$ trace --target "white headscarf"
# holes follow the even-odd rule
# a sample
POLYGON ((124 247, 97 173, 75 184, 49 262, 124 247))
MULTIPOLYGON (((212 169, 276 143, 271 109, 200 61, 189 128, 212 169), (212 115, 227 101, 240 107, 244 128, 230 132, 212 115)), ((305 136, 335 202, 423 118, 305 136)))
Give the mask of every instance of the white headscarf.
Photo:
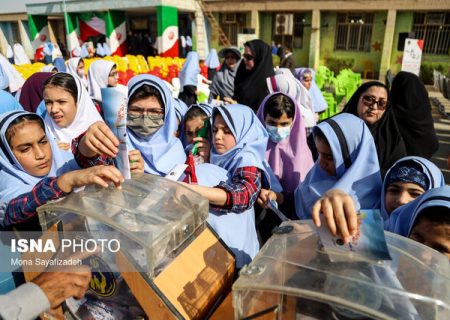
POLYGON ((111 71, 115 64, 113 62, 105 60, 95 60, 90 66, 88 72, 88 86, 89 94, 93 100, 94 99, 98 101, 102 101, 101 88, 106 88, 108 85, 108 78, 111 71))
POLYGON ((13 58, 14 56, 13 50, 11 46, 12 45, 8 45, 7 47, 7 51, 6 52, 7 58, 13 58))
POLYGON ((45 122, 56 139, 61 142, 71 143, 73 139, 78 137, 88 129, 90 125, 98 121, 103 121, 94 104, 80 80, 72 76, 75 80, 77 87, 78 94, 77 99, 77 111, 74 119, 68 127, 64 128, 59 127, 53 120, 49 114, 47 113, 44 119, 45 122))
POLYGON ((11 64, 1 53, 0 55, 0 64, 2 68, 4 73, 7 75, 9 82, 9 89, 11 93, 13 93, 19 90, 23 85, 25 81, 21 75, 19 73, 11 64))
POLYGON ((67 73, 71 74, 74 77, 79 79, 82 83, 85 88, 89 87, 88 86, 87 80, 85 76, 81 77, 79 75, 77 69, 78 69, 78 65, 81 59, 80 57, 75 57, 77 58, 72 58, 67 61, 67 73))
POLYGON ((18 43, 17 43, 13 45, 14 57, 14 61, 16 65, 29 64, 31 64, 31 62, 27 55, 26 54, 22 45, 18 43))

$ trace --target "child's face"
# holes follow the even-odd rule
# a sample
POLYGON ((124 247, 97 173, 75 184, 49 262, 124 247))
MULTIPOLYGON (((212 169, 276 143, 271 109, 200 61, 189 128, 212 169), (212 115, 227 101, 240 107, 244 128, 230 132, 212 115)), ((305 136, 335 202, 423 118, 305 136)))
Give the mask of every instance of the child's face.
POLYGON ((445 255, 450 259, 450 226, 447 224, 439 224, 432 222, 426 218, 422 218, 413 228, 409 237, 411 239, 421 243, 438 251, 445 255))
POLYGON ((185 133, 187 140, 188 144, 192 144, 195 137, 197 137, 199 130, 204 126, 204 122, 201 117, 195 117, 195 118, 187 120, 185 123, 185 133))
POLYGON ((77 73, 80 77, 84 77, 85 73, 84 67, 85 68, 84 62, 85 61, 81 60, 80 61, 77 68, 77 73))
POLYGON ((315 143, 319 156, 318 160, 319 162, 319 166, 330 176, 335 176, 336 174, 336 170, 333 155, 330 147, 326 142, 321 139, 317 138, 314 138, 315 143))
POLYGON ((418 197, 426 191, 417 184, 404 182, 395 182, 390 184, 387 188, 385 196, 385 206, 386 210, 389 214, 397 208, 406 204, 418 197))
POLYGON ((110 72, 108 78, 108 87, 116 87, 118 84, 118 80, 119 78, 118 73, 116 69, 116 67, 113 67, 110 72))
POLYGON ((223 118, 220 114, 217 114, 214 119, 213 129, 213 133, 214 137, 213 142, 215 149, 218 154, 223 154, 234 147, 236 144, 236 140, 223 118))
POLYGON ((10 147, 17 160, 28 174, 38 177, 47 175, 51 169, 52 161, 52 149, 44 131, 38 123, 34 122, 27 122, 16 125, 15 131, 10 141, 10 147))
POLYGON ((43 93, 43 97, 45 102, 47 111, 55 123, 57 125, 61 128, 66 128, 72 123, 75 118, 77 111, 77 107, 76 102, 70 93, 66 91, 60 87, 54 86, 49 86, 44 89, 43 93))
POLYGON ((265 124, 270 126, 279 127, 289 127, 291 126, 293 122, 293 118, 289 118, 286 113, 283 113, 281 117, 279 118, 274 118, 267 114, 265 118, 265 124))

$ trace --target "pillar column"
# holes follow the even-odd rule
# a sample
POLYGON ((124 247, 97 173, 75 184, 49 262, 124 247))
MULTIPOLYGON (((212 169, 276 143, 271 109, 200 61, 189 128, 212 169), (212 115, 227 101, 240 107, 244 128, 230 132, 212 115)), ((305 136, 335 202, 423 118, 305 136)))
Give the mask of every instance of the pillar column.
POLYGON ((321 23, 320 14, 320 10, 313 10, 312 12, 311 31, 311 35, 309 55, 309 66, 315 70, 319 67, 320 52, 320 29, 321 23))
POLYGON ((252 10, 251 13, 251 29, 252 27, 255 31, 256 37, 258 39, 260 38, 259 17, 259 11, 257 10, 252 10))
POLYGON ((29 59, 33 59, 34 57, 34 51, 29 37, 21 20, 17 20, 19 32, 20 40, 25 52, 29 59))
POLYGON ((388 13, 386 23, 385 33, 384 37, 382 54, 381 59, 379 74, 379 80, 384 82, 387 71, 390 67, 391 57, 393 45, 395 31, 396 15, 396 10, 389 10, 388 13))

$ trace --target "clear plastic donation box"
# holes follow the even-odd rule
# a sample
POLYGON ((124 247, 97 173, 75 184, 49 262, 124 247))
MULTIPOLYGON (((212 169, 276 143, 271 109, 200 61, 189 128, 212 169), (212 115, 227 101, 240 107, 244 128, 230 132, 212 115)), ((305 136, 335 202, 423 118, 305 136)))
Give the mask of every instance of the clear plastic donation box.
POLYGON ((166 179, 146 174, 138 174, 123 183, 121 190, 112 187, 105 189, 91 187, 40 207, 38 211, 44 238, 56 238, 60 249, 66 249, 75 243, 84 250, 83 263, 91 266, 92 278, 88 292, 82 300, 70 299, 66 301, 64 311, 67 318, 85 319, 203 319, 209 315, 231 289, 235 265, 234 256, 207 224, 208 210, 208 200, 180 184, 166 179), (86 253, 86 242, 91 250, 95 249, 94 253, 86 253))
POLYGON ((348 253, 339 256, 327 254, 318 244, 319 239, 312 221, 291 221, 283 224, 263 247, 251 263, 241 270, 239 278, 233 285, 233 302, 235 319, 420 319, 450 319, 450 265, 447 257, 419 243, 385 231, 387 244, 392 260, 386 261, 370 261, 354 257, 348 253))

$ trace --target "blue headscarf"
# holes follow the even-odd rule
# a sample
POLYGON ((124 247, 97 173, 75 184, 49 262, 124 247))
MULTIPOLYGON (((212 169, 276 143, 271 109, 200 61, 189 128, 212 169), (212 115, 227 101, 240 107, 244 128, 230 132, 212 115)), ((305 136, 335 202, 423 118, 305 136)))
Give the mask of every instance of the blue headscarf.
POLYGON ((210 162, 219 166, 227 170, 231 176, 238 168, 250 166, 256 167, 265 172, 264 160, 268 141, 268 134, 264 127, 252 109, 244 105, 234 104, 235 105, 220 106, 214 109, 212 115, 212 120, 214 124, 214 118, 217 113, 221 115, 236 140, 236 145, 224 154, 218 154, 213 145, 210 155, 210 162))
MULTIPOLYGON (((6 138, 6 132, 12 121, 21 116, 35 114, 24 111, 10 111, 0 115, 0 165, 2 169, 0 173, 0 197, 1 206, 4 210, 4 205, 16 197, 27 192, 31 191, 34 186, 41 180, 46 177, 56 177, 66 172, 79 168, 75 161, 71 152, 65 152, 60 150, 48 129, 45 130, 49 142, 52 150, 52 164, 50 172, 44 177, 36 177, 31 175, 26 172, 17 160, 10 147, 6 138)), ((39 119, 43 122, 43 118, 39 119)))
POLYGON ((450 208, 450 186, 444 186, 428 190, 424 194, 405 205, 394 210, 385 222, 385 230, 393 232, 402 236, 409 237, 416 220, 423 210, 429 207, 441 206, 450 208))
POLYGON ((66 65, 64 59, 60 57, 58 57, 54 59, 53 64, 57 69, 58 72, 66 72, 66 65))
MULTIPOLYGON (((419 171, 428 179, 428 187, 423 189, 426 191, 431 189, 440 187, 445 185, 445 180, 443 175, 440 169, 433 163, 425 158, 413 156, 410 156, 399 159, 387 172, 383 184, 381 196, 381 214, 384 220, 388 219, 389 215, 386 210, 385 205, 385 199, 386 191, 388 187, 391 180, 392 172, 393 169, 398 168, 402 166, 408 166, 408 162, 410 163, 409 165, 410 167, 412 162, 418 167, 423 168, 419 171)), ((412 181, 407 181, 402 178, 401 181, 416 183, 412 181)))
POLYGON ((213 48, 209 53, 205 61, 205 65, 209 68, 212 69, 216 69, 219 65, 220 67, 220 62, 217 54, 216 49, 213 48))
POLYGON ((0 65, 0 90, 4 90, 8 88, 9 86, 9 79, 7 74, 4 70, 1 64, 0 65))
POLYGON ((338 188, 352 196, 355 203, 355 210, 379 208, 380 203, 381 184, 382 184, 375 144, 369 129, 362 120, 355 116, 348 114, 339 114, 318 124, 315 130, 320 129, 326 137, 330 146, 333 155, 336 172, 336 176, 330 176, 320 167, 318 159, 305 178, 295 192, 296 213, 300 219, 310 219, 312 206, 327 190, 338 188))
POLYGON ((183 91, 183 87, 189 85, 193 86, 197 86, 198 80, 198 75, 200 72, 199 62, 199 58, 197 52, 192 51, 187 54, 186 60, 179 74, 180 82, 181 85, 180 90, 183 91))
POLYGON ((188 109, 188 107, 185 102, 177 98, 174 98, 174 107, 176 115, 177 118, 180 123, 180 125, 183 123, 184 117, 188 109))
POLYGON ((134 77, 128 82, 128 97, 130 98, 138 89, 144 85, 148 85, 158 90, 161 95, 165 111, 164 124, 161 128, 148 138, 142 138, 138 136, 131 130, 127 130, 128 134, 128 146, 132 149, 136 149, 140 151, 145 162, 144 167, 144 172, 164 176, 178 164, 185 164, 186 157, 180 140, 174 136, 177 129, 177 123, 173 98, 169 89, 162 80, 154 76, 146 74, 142 74, 134 77))
POLYGON ((308 70, 312 77, 312 79, 311 86, 309 90, 309 92, 312 102, 313 111, 317 113, 319 113, 325 111, 328 107, 328 105, 325 100, 321 91, 317 85, 315 81, 315 74, 314 70, 307 68, 297 68, 295 69, 298 80, 301 80, 301 78, 308 70))
MULTIPOLYGON (((192 108, 195 107, 200 108, 207 116, 210 120, 210 125, 211 123, 211 117, 213 108, 210 104, 204 103, 199 103, 197 104, 193 104, 189 106, 185 114, 192 108)), ((185 132, 185 126, 184 124, 185 120, 183 117, 183 121, 182 124, 180 128, 180 139, 182 142, 183 146, 186 150, 190 150, 190 148, 185 148, 189 146, 191 147, 193 146, 188 144, 187 139, 185 132)))
POLYGON ((23 112, 23 108, 17 100, 9 93, 5 91, 1 90, 0 91, 0 113, 9 112, 7 111, 22 110, 23 112))

